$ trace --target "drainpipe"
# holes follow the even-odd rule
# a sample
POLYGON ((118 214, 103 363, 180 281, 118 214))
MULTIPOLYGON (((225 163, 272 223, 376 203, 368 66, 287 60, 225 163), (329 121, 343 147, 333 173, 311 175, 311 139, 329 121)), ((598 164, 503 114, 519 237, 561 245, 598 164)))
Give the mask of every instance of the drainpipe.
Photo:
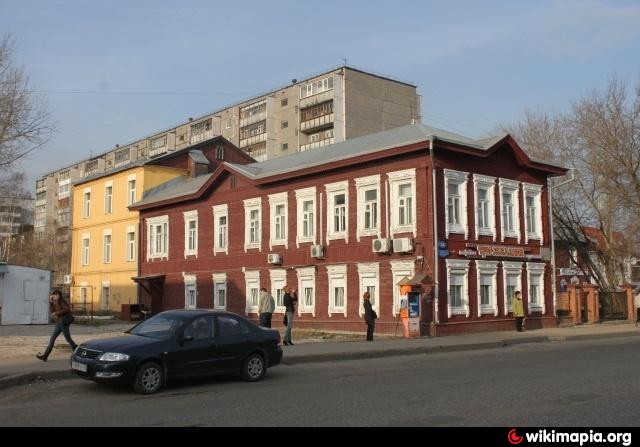
POLYGON ((433 327, 433 335, 435 335, 435 326, 438 322, 438 309, 439 287, 439 269, 438 246, 438 235, 437 212, 436 183, 435 167, 433 145, 436 138, 432 134, 429 137, 429 153, 431 161, 432 187, 432 201, 433 211, 432 209, 433 219, 434 254, 433 271, 434 286, 433 297, 434 301, 433 310, 433 319, 431 323, 433 327))

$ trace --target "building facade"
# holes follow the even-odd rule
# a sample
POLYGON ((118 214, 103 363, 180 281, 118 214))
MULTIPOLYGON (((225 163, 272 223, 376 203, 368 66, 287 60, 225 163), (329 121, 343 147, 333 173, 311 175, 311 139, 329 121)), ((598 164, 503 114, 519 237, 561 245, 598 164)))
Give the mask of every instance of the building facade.
POLYGON ((368 290, 378 317, 378 330, 389 334, 397 330, 401 305, 399 281, 426 274, 435 282, 431 293, 421 294, 420 328, 423 333, 435 324, 440 334, 513 328, 510 302, 515 290, 522 290, 530 327, 554 325, 550 248, 547 178, 566 170, 531 160, 510 136, 477 141, 426 126, 412 125, 331 145, 321 152, 310 151, 247 165, 225 163, 217 172, 205 175, 200 188, 181 195, 168 188, 149 195, 131 208, 140 211, 142 239, 139 282, 143 287, 140 300, 155 312, 171 308, 222 308, 256 318, 259 287, 269 288, 276 299, 276 312, 283 312, 282 289, 287 284, 298 290, 297 326, 360 332, 363 328, 362 293, 368 290))
MULTIPOLYGON (((162 156, 217 136, 222 136, 258 161, 333 144, 347 139, 420 121, 420 99, 416 91, 416 86, 347 67, 341 67, 300 81, 292 80, 291 84, 194 119, 123 145, 118 145, 109 151, 47 174, 36 181, 35 227, 36 237, 54 239, 62 254, 69 253, 71 205, 70 190, 72 182, 143 160, 162 156)), ((54 282, 59 282, 66 272, 57 272, 54 282)))

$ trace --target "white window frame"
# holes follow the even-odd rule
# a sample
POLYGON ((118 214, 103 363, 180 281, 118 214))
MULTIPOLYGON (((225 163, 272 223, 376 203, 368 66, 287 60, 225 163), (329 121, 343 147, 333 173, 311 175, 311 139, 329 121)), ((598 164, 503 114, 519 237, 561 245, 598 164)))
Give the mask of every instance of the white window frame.
POLYGON ((379 239, 381 232, 381 200, 380 175, 357 178, 355 180, 357 196, 357 234, 356 232, 357 241, 360 241, 361 236, 377 236, 379 239), (367 211, 366 207, 367 203, 365 199, 366 195, 366 191, 375 190, 377 195, 376 202, 376 211, 375 215, 376 223, 375 227, 368 229, 365 228, 365 214, 367 211))
POLYGON ((349 198, 348 181, 343 181, 327 184, 325 184, 326 196, 326 208, 327 212, 326 221, 326 242, 328 246, 332 239, 333 240, 344 239, 348 244, 349 228, 349 198), (335 232, 334 227, 335 209, 334 205, 335 197, 344 193, 345 199, 345 227, 344 231, 335 232))
POLYGON ((542 195, 542 185, 538 185, 526 183, 523 183, 524 206, 525 218, 525 243, 527 243, 531 240, 538 240, 541 246, 543 244, 542 219, 542 205, 541 201, 542 195), (532 197, 534 202, 536 216, 534 224, 536 226, 535 231, 530 231, 529 218, 529 210, 527 204, 527 197, 532 197))
POLYGON ((309 188, 295 190, 296 198, 297 219, 296 242, 297 249, 301 243, 316 243, 317 227, 318 218, 317 209, 316 187, 311 187, 309 188), (313 228, 312 235, 308 236, 304 236, 304 203, 308 201, 313 201, 313 216, 312 220, 313 228))
POLYGON ((184 286, 185 296, 185 309, 196 309, 198 302, 198 297, 197 282, 196 275, 191 275, 183 273, 184 286), (194 301, 193 305, 190 305, 189 300, 189 293, 190 289, 194 291, 194 301))
POLYGON ((90 263, 90 233, 86 233, 82 235, 81 254, 81 262, 82 266, 88 266, 90 263), (85 245, 85 241, 87 241, 86 243, 85 245))
POLYGON ((478 316, 489 314, 496 316, 498 315, 497 284, 497 268, 499 261, 493 261, 475 260, 476 268, 477 290, 477 306, 478 316), (491 286, 490 302, 486 306, 481 303, 481 275, 490 275, 492 278, 490 286, 491 286))
POLYGON ((103 264, 110 264, 112 261, 112 254, 113 240, 112 233, 111 229, 104 229, 102 238, 103 244, 103 256, 102 260, 103 264), (107 245, 107 236, 109 240, 107 245))
POLYGON ((528 314, 535 312, 540 312, 544 315, 546 313, 545 304, 545 263, 535 262, 526 262, 527 274, 527 281, 528 291, 527 295, 528 305, 528 314), (539 303, 532 303, 530 291, 533 279, 531 279, 536 276, 538 277, 537 283, 539 292, 539 303))
POLYGON ((470 312, 469 299, 468 295, 469 291, 469 267, 470 261, 468 260, 452 259, 446 259, 447 279, 447 312, 449 319, 453 315, 464 315, 469 318, 470 312), (461 295, 462 306, 452 307, 449 295, 449 290, 452 274, 464 276, 461 295))
POLYGON ((316 269, 313 265, 309 267, 296 268, 298 283, 298 315, 306 314, 310 314, 315 318, 315 309, 317 289, 316 286, 316 269), (312 302, 309 306, 306 302, 305 288, 312 288, 312 294, 311 296, 312 302))
POLYGON ((90 218, 91 208, 91 187, 88 187, 83 189, 83 218, 86 219, 90 218))
POLYGON ((219 310, 226 310, 228 305, 227 273, 212 273, 213 287, 213 308, 219 310), (224 305, 220 305, 218 300, 218 296, 220 291, 224 291, 224 305))
POLYGON ((229 221, 228 204, 222 204, 220 205, 216 205, 212 207, 214 222, 214 241, 213 246, 214 256, 218 253, 223 253, 228 254, 229 250, 229 221), (222 217, 226 217, 226 223, 224 231, 225 246, 224 247, 219 244, 219 239, 221 227, 219 222, 222 217))
POLYGON ((113 181, 108 181, 104 183, 104 214, 113 214, 113 181))
POLYGON ((518 279, 517 281, 516 290, 522 292, 522 274, 523 262, 517 261, 502 261, 503 281, 503 307, 505 316, 512 312, 512 305, 508 303, 508 275, 517 275, 518 279))
POLYGON ((416 188, 416 168, 404 170, 388 172, 387 177, 389 182, 390 194, 389 200, 390 224, 390 238, 399 233, 413 233, 414 237, 417 235, 416 188), (399 208, 400 203, 399 186, 407 183, 411 183, 412 201, 411 207, 412 219, 412 224, 400 225, 399 221, 400 217, 399 208))
POLYGON ((184 255, 185 259, 189 256, 193 256, 198 257, 198 210, 191 210, 193 211, 183 212, 184 224, 184 255), (193 248, 189 247, 192 236, 192 232, 189 227, 191 222, 195 222, 195 227, 193 231, 193 248))
POLYGON ((257 313, 258 311, 260 296, 260 270, 244 270, 245 282, 245 295, 246 299, 245 308, 245 315, 248 315, 250 313, 257 313), (253 289, 257 291, 256 297, 257 296, 256 304, 254 306, 251 302, 251 295, 253 289))
POLYGON ((347 265, 344 264, 340 265, 327 265, 328 287, 328 315, 330 318, 334 314, 343 314, 345 318, 347 317, 348 299, 348 290, 347 265), (344 302, 343 306, 335 306, 333 298, 334 296, 334 289, 338 287, 344 287, 344 302))
POLYGON ((136 232, 136 226, 126 226, 125 243, 125 262, 132 262, 136 260, 137 248, 136 239, 137 241, 136 232), (129 236, 131 234, 133 234, 133 241, 130 241, 129 236))
POLYGON ((269 271, 271 287, 271 293, 276 303, 275 308, 275 313, 284 313, 286 309, 282 302, 278 304, 278 290, 282 290, 282 297, 284 294, 283 289, 287 284, 286 269, 270 269, 269 271))
POLYGON ((390 261, 392 277, 391 283, 393 300, 391 313, 394 317, 399 313, 400 307, 400 287, 397 285, 404 277, 411 278, 415 275, 415 264, 413 260, 405 260, 397 261, 393 260, 390 261))
POLYGON ((501 233, 501 240, 503 243, 506 237, 512 237, 517 239, 518 243, 520 242, 520 208, 519 199, 520 182, 513 180, 499 178, 499 185, 500 211, 501 233), (503 208, 503 195, 505 192, 512 195, 514 230, 508 232, 505 227, 505 222, 503 208))
POLYGON ((147 261, 154 259, 169 259, 169 215, 164 215, 146 219, 147 229, 147 261), (163 233, 162 246, 163 244, 163 249, 160 253, 155 251, 155 226, 159 225, 166 226, 166 234, 163 233))
POLYGON ((496 239, 495 204, 495 192, 496 178, 488 176, 473 174, 474 190, 474 198, 475 212, 474 216, 475 222, 475 235, 477 240, 480 235, 492 236, 494 242, 496 239), (478 212, 480 207, 479 196, 479 189, 483 189, 487 191, 488 213, 488 227, 480 227, 478 217, 478 212))
POLYGON ((129 206, 136 202, 137 196, 137 185, 136 174, 132 174, 127 177, 127 198, 128 204, 129 206), (133 188, 131 187, 132 185, 133 183, 133 188))
POLYGON ((274 246, 283 245, 288 249, 288 194, 286 191, 281 193, 273 194, 269 194, 270 218, 270 236, 269 247, 271 250, 274 246), (281 217, 279 224, 284 233, 282 238, 276 238, 277 223, 276 220, 277 219, 276 212, 278 206, 284 206, 284 213, 281 217))
POLYGON ((466 240, 468 237, 468 212, 467 189, 469 172, 444 169, 444 181, 445 201, 444 205, 445 213, 445 227, 446 237, 448 238, 450 234, 464 234, 466 240), (449 224, 449 209, 448 205, 449 197, 449 183, 453 183, 459 186, 460 206, 459 215, 460 213, 460 222, 457 224, 449 224))
POLYGON ((364 314, 363 299, 363 295, 369 286, 374 287, 376 292, 373 298, 372 307, 379 317, 381 316, 380 303, 380 284, 379 263, 375 262, 376 263, 359 263, 357 264, 359 279, 358 298, 359 296, 359 315, 361 318, 364 314))
POLYGON ((262 229, 262 202, 260 197, 254 198, 244 200, 245 220, 245 235, 244 248, 246 253, 250 249, 257 249, 262 252, 261 244, 262 238, 261 239, 262 229), (256 210, 258 211, 258 215, 257 242, 250 242, 251 224, 250 218, 251 212, 256 210))

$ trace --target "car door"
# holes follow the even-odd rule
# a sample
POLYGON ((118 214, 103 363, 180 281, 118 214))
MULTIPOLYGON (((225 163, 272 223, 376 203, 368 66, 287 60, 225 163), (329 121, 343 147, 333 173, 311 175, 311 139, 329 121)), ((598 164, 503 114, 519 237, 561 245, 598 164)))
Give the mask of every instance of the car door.
POLYGON ((169 374, 174 375, 186 376, 193 375, 205 375, 211 373, 217 369, 216 363, 218 360, 216 340, 215 336, 216 328, 216 321, 213 315, 203 315, 196 318, 186 323, 183 329, 176 339, 174 347, 168 354, 169 362, 168 361, 169 374))
POLYGON ((220 371, 234 371, 240 369, 251 346, 249 338, 249 330, 243 322, 239 319, 230 315, 217 315, 217 323, 218 335, 216 339, 220 360, 217 366, 220 371))

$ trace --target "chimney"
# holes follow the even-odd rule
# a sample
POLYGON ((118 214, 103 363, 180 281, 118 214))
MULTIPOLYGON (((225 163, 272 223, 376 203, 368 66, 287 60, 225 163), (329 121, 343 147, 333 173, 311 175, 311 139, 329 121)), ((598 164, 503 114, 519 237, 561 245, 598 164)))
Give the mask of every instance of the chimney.
POLYGON ((202 151, 198 150, 193 150, 189 152, 189 159, 188 163, 189 177, 192 178, 209 173, 209 160, 205 156, 202 151))

